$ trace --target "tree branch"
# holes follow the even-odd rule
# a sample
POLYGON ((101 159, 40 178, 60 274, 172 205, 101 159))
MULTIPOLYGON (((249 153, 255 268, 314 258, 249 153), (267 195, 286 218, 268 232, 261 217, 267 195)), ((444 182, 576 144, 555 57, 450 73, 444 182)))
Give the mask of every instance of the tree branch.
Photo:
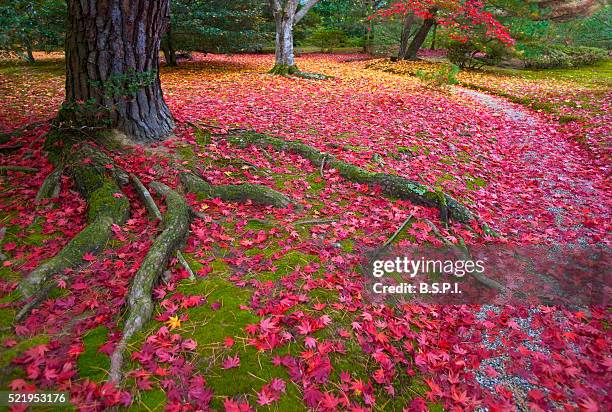
POLYGON ((308 0, 298 11, 295 15, 294 18, 293 23, 294 25, 298 23, 306 14, 319 0, 308 0))

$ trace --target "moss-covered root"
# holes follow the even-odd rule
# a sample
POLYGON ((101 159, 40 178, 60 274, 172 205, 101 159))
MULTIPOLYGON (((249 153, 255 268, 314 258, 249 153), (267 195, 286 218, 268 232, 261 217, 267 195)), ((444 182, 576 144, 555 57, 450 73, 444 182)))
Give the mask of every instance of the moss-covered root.
MULTIPOLYGON (((276 150, 281 151, 293 152, 307 159, 318 167, 324 162, 326 167, 336 169, 342 177, 350 181, 381 187, 384 194, 391 197, 409 200, 413 203, 439 209, 443 219, 449 218, 461 223, 468 224, 478 219, 468 208, 450 196, 420 183, 394 174, 378 173, 373 173, 333 157, 303 143, 294 141, 288 141, 278 138, 251 132, 232 133, 228 138, 230 142, 241 146, 254 145, 261 147, 272 147, 276 150)), ((488 235, 496 234, 487 226, 481 223, 484 232, 488 235)))
POLYGON ((285 76, 297 73, 300 71, 296 65, 274 64, 276 65, 269 71, 270 74, 281 75, 285 76))
POLYGON ((238 185, 212 185, 200 178, 190 173, 183 173, 180 177, 182 184, 186 191, 194 193, 204 198, 219 198, 225 201, 232 202, 245 202, 249 200, 256 204, 266 206, 270 205, 279 208, 285 208, 292 204, 292 200, 283 194, 268 187, 263 185, 245 183, 238 185))
MULTIPOLYGON (((96 149, 88 145, 88 149, 79 150, 74 156, 74 161, 69 167, 71 174, 74 178, 78 188, 88 203, 88 225, 72 239, 68 243, 59 253, 39 266, 21 281, 19 288, 25 299, 39 300, 42 296, 34 296, 49 289, 44 286, 52 276, 68 268, 74 267, 83 263, 83 256, 87 253, 96 253, 102 250, 112 235, 112 224, 122 225, 129 216, 129 202, 116 183, 115 178, 99 170, 105 170, 105 164, 100 165, 93 161, 89 154, 96 149)), ((28 314, 22 311, 21 318, 28 314)), ((112 163, 107 157, 104 161, 112 163)))
POLYGON ((129 340, 136 333, 150 320, 153 311, 152 292, 154 286, 163 272, 170 258, 180 246, 187 235, 192 218, 190 209, 182 196, 165 185, 154 181, 150 186, 159 194, 165 196, 167 208, 163 221, 163 230, 154 241, 134 278, 132 282, 127 301, 128 305, 128 314, 123 329, 122 339, 111 356, 111 366, 109 374, 109 381, 119 382, 121 378, 121 372, 123 361, 123 356, 129 340))
POLYGON ((64 168, 64 164, 59 164, 54 171, 47 176, 39 189, 35 198, 35 202, 38 203, 47 198, 55 198, 59 195, 60 189, 60 181, 64 168))

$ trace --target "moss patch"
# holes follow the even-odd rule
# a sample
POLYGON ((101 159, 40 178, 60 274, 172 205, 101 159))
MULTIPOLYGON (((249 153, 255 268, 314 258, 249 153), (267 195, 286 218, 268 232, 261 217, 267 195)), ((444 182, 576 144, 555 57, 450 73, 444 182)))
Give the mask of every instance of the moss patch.
POLYGON ((83 378, 88 378, 93 381, 100 382, 106 378, 110 365, 109 357, 97 350, 106 342, 108 333, 107 327, 100 326, 87 332, 83 339, 84 351, 79 357, 77 361, 79 376, 83 378))

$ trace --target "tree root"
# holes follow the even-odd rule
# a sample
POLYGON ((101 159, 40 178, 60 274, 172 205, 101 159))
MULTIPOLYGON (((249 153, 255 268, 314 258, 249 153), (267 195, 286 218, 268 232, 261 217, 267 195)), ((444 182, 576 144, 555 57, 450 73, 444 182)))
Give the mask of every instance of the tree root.
POLYGON ((328 154, 321 152, 313 147, 297 141, 288 141, 278 138, 252 132, 243 132, 226 135, 230 142, 241 146, 254 145, 264 148, 270 146, 279 151, 293 152, 307 159, 317 167, 324 163, 326 167, 336 169, 342 177, 352 182, 363 183, 373 187, 380 187, 386 196, 408 200, 416 204, 439 209, 442 220, 452 219, 458 222, 468 225, 474 221, 478 222, 486 235, 500 237, 466 207, 450 196, 439 191, 434 190, 423 184, 397 175, 384 173, 373 173, 338 159, 328 154))
POLYGON ((111 356, 111 366, 109 374, 109 381, 117 382, 121 381, 121 372, 123 361, 123 356, 130 338, 136 333, 150 320, 153 310, 153 304, 151 296, 153 287, 162 274, 170 258, 183 242, 188 232, 192 217, 190 209, 182 196, 162 183, 154 182, 150 185, 157 193, 164 196, 168 208, 163 220, 164 230, 154 241, 134 278, 127 298, 128 308, 128 314, 123 329, 123 336, 111 356))
MULTIPOLYGON (((163 218, 161 213, 158 207, 150 193, 142 183, 136 175, 130 173, 130 178, 132 182, 135 187, 140 199, 145 205, 145 207, 150 215, 156 219, 161 221, 163 218)), ((181 264, 189 274, 189 280, 195 280, 195 274, 182 254, 181 250, 177 250, 176 254, 178 259, 181 264)))
POLYGON ((289 66, 291 65, 280 64, 276 64, 273 68, 269 70, 269 74, 281 75, 285 76, 297 73, 300 71, 296 65, 289 66))
POLYGON ((329 79, 334 77, 323 74, 304 72, 298 69, 297 65, 293 65, 275 64, 275 66, 267 72, 270 74, 285 76, 292 76, 306 79, 317 80, 324 80, 329 79))
POLYGON ((200 178, 190 173, 182 173, 180 177, 181 182, 186 191, 194 193, 205 198, 219 198, 225 201, 234 202, 243 202, 250 200, 255 204, 280 208, 285 208, 293 204, 292 200, 283 194, 268 187, 263 185, 245 183, 238 185, 212 185, 200 178))
POLYGON ((38 203, 47 198, 54 198, 58 197, 60 190, 60 181, 64 168, 64 164, 59 164, 54 171, 47 176, 39 189, 35 198, 35 202, 38 203))
POLYGON ((19 137, 21 135, 25 132, 29 131, 48 123, 48 121, 38 121, 26 125, 7 133, 0 133, 0 144, 8 143, 10 141, 15 137, 19 137))
MULTIPOLYGON (((97 253, 103 249, 112 235, 111 227, 115 224, 122 225, 129 216, 129 202, 118 186, 114 177, 108 175, 106 165, 113 164, 112 160, 97 149, 87 144, 83 144, 75 150, 73 163, 69 167, 70 173, 75 180, 78 189, 88 203, 88 225, 64 246, 62 250, 52 258, 43 263, 35 269, 21 281, 19 288, 24 298, 34 301, 41 302, 50 289, 47 284, 51 281, 52 276, 61 272, 66 269, 77 266, 83 263, 83 256, 87 253, 97 253)), ((20 311, 19 321, 25 317, 36 305, 28 304, 28 311, 20 311)))
POLYGON ((39 171, 40 170, 36 168, 21 166, 7 165, 3 165, 1 166, 0 167, 0 175, 6 175, 7 171, 11 171, 29 173, 35 173, 39 171))

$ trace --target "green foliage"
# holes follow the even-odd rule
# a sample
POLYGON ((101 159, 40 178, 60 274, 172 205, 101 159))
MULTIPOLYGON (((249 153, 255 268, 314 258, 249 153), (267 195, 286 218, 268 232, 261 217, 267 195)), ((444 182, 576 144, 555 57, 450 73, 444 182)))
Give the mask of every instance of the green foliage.
POLYGON ((0 4, 0 52, 7 54, 17 55, 27 61, 33 62, 34 58, 32 54, 33 50, 44 50, 48 51, 62 49, 63 43, 65 26, 66 6, 65 1, 57 0, 39 0, 35 1, 15 0, 3 0, 0 4))
POLYGON ((506 48, 502 45, 496 42, 479 42, 470 40, 466 42, 452 41, 448 46, 448 50, 447 57, 452 63, 462 69, 477 69, 487 65, 496 65, 500 63, 502 58, 506 53, 506 48))
POLYGON ((527 68, 543 69, 554 68, 569 68, 590 65, 607 58, 608 52, 602 49, 582 46, 569 46, 549 44, 528 44, 518 46, 521 57, 527 68))
POLYGON ((460 70, 458 66, 452 64, 450 65, 445 65, 439 70, 432 73, 426 72, 422 70, 419 70, 415 72, 416 77, 420 79, 428 86, 436 88, 441 88, 446 86, 453 85, 459 83, 456 77, 460 70))
POLYGON ((263 14, 263 2, 252 0, 239 0, 230 2, 221 0, 198 0, 194 1, 186 0, 171 0, 171 38, 165 35, 162 41, 162 49, 168 49, 170 40, 174 49, 183 51, 224 52, 237 52, 258 51, 262 46, 267 34, 263 28, 265 21, 263 14))
POLYGON ((128 97, 135 96, 139 90, 152 84, 157 79, 157 71, 153 70, 141 72, 137 72, 133 69, 131 69, 126 73, 113 73, 105 81, 90 81, 90 84, 97 89, 101 96, 112 99, 122 97, 128 97))
POLYGON ((323 51, 333 51, 333 49, 345 45, 346 41, 346 37, 345 33, 340 30, 331 28, 319 27, 311 36, 309 39, 310 43, 318 47, 323 51))

